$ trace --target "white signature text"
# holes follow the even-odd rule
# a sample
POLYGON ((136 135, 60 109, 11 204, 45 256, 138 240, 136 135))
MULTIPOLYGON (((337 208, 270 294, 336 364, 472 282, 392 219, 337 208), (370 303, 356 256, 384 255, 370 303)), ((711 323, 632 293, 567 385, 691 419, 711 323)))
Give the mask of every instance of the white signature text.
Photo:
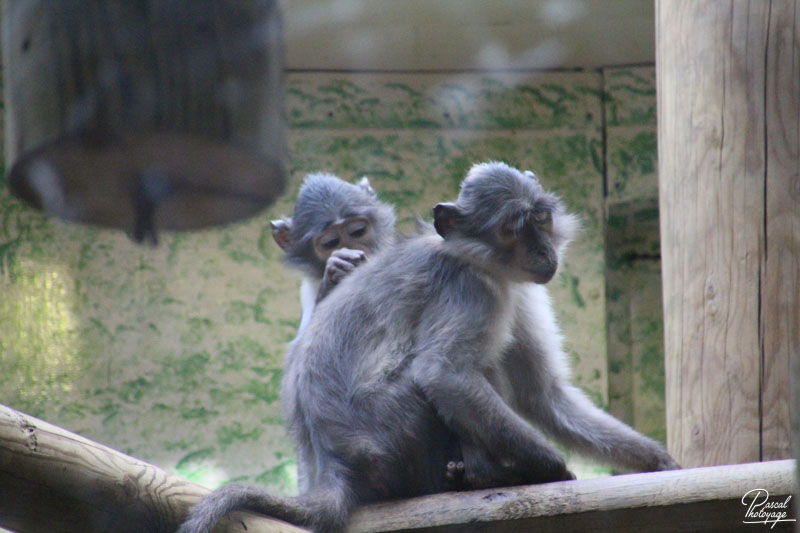
POLYGON ((787 518, 790 505, 791 495, 786 496, 784 500, 769 501, 769 492, 765 489, 757 488, 749 491, 742 497, 742 504, 747 506, 744 523, 747 524, 771 524, 770 529, 774 528, 777 523, 782 522, 794 522, 797 520, 787 518), (752 501, 748 502, 751 497, 752 501))

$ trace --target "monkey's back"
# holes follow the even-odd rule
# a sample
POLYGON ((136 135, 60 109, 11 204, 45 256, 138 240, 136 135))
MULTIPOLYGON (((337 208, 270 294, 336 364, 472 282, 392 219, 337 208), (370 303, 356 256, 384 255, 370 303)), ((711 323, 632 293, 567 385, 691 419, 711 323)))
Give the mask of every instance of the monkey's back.
POLYGON ((378 254, 350 275, 318 305, 307 328, 290 347, 282 395, 286 418, 300 446, 308 444, 317 463, 332 456, 367 478, 365 483, 379 492, 361 497, 396 497, 441 490, 447 458, 435 455, 448 452, 450 433, 411 380, 409 369, 417 354, 418 329, 424 316, 452 283, 459 284, 459 291, 470 290, 481 291, 483 281, 464 263, 446 252, 438 235, 426 235, 402 241, 388 253, 378 254))

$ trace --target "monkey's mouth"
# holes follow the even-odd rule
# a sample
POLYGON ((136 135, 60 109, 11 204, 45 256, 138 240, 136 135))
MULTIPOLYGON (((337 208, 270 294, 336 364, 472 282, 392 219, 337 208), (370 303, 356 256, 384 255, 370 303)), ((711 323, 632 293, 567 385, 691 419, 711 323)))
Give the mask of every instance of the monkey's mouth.
POLYGON ((540 266, 524 269, 534 283, 541 284, 545 284, 552 280, 557 270, 557 263, 553 263, 545 266, 540 266))

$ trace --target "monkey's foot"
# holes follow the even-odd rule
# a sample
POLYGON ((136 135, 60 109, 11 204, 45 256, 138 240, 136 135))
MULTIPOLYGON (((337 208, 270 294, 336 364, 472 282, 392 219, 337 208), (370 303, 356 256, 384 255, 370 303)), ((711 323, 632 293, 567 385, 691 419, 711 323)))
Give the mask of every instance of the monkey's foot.
POLYGON ((464 477, 465 466, 463 461, 449 461, 446 466, 445 481, 446 486, 451 490, 462 490, 464 477))

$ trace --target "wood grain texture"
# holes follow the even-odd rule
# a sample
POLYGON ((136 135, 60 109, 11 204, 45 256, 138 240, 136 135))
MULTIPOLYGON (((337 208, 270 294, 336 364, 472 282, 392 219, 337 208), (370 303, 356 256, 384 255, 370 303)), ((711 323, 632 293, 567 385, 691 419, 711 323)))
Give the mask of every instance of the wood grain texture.
MULTIPOLYGON (((175 531, 191 505, 209 491, 203 487, 168 474, 160 469, 53 425, 0 405, 0 527, 10 528, 21 533, 96 533, 112 531, 123 533, 170 533, 175 531)), ((306 531, 275 520, 238 513, 232 520, 223 522, 215 529, 215 533, 253 532, 268 533, 298 533, 306 531)))
MULTIPOLYGON (((376 531, 407 531, 443 532, 456 531, 504 532, 625 531, 752 531, 753 525, 742 525, 745 507, 741 499, 747 491, 757 487, 768 489, 772 499, 793 492, 793 460, 629 475, 529 486, 437 495, 364 507, 356 512, 348 533, 364 533, 376 531)), ((791 523, 782 523, 781 528, 791 528, 791 523)))
MULTIPOLYGON (((800 487, 800 456, 800 406, 800 376, 800 357, 794 357, 791 363, 792 367, 792 419, 794 450, 796 465, 795 471, 796 475, 796 487, 800 487)), ((794 502, 795 514, 800 519, 800 496, 794 502)), ((798 522, 796 529, 797 533, 800 533, 800 522, 798 522)))
POLYGON ((762 258, 762 286, 761 333, 763 338, 762 429, 762 455, 764 459, 788 458, 791 448, 790 419, 790 403, 786 401, 790 394, 791 359, 800 357, 800 3, 783 0, 771 2, 766 60, 765 127, 766 170, 765 175, 765 212, 764 229, 765 253, 762 258))
POLYGON ((796 333, 779 324, 796 323, 800 288, 796 266, 800 252, 794 229, 770 255, 770 221, 778 215, 783 228, 794 228, 800 212, 786 207, 797 192, 797 147, 780 146, 770 140, 779 135, 786 137, 784 124, 797 124, 797 53, 786 33, 796 35, 797 2, 728 2, 682 0, 657 2, 657 65, 659 136, 659 178, 664 296, 668 448, 683 466, 726 464, 789 456, 788 437, 788 352, 797 351, 796 333), (795 83, 793 103, 784 104, 777 91, 789 91, 795 83), (783 161, 792 171, 776 169, 773 160, 783 161))

